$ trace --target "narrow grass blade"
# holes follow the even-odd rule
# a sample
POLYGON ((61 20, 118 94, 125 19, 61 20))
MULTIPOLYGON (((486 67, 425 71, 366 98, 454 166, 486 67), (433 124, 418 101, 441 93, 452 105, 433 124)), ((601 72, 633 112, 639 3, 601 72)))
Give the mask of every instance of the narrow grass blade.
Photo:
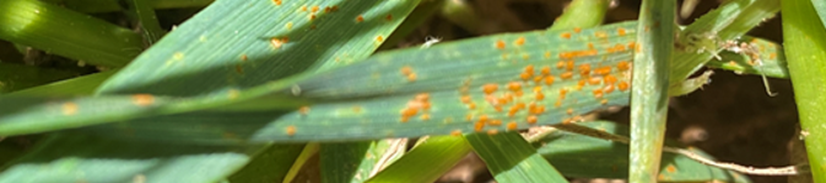
POLYGON ((69 78, 80 73, 68 71, 35 67, 15 64, 4 63, 0 63, 0 94, 5 94, 11 92, 17 91, 59 80, 69 78))
MULTIPOLYGON (((607 178, 624 179, 628 178, 629 162, 627 158, 629 154, 629 145, 588 136, 554 129, 548 134, 532 143, 540 154, 557 167, 560 172, 567 177, 584 178, 607 178)), ((750 182, 747 176, 705 165, 681 155, 665 152, 662 156, 662 163, 658 166, 660 175, 657 181, 682 182, 712 182, 716 181, 729 182, 750 182)), ((595 121, 591 122, 576 123, 579 125, 605 132, 625 137, 629 137, 629 127, 606 121, 595 121)), ((692 152, 702 155, 707 158, 713 159, 698 149, 688 147, 692 152)), ((674 147, 681 147, 677 142, 666 140, 665 144, 674 147)))
POLYGON ((252 154, 251 159, 245 166, 227 178, 231 182, 278 182, 284 179, 295 161, 305 146, 304 144, 273 144, 265 148, 259 149, 259 152, 252 154))
POLYGON ((98 19, 53 5, 35 0, 13 0, 11 1, 0 1, 0 18, 0 38, 14 43, 26 45, 59 55, 83 61, 90 64, 111 67, 120 67, 125 65, 141 52, 142 48, 140 36, 130 30, 114 25, 103 20, 98 19))
POLYGON ((365 58, 375 50, 419 1, 331 1, 309 0, 302 1, 218 1, 182 24, 137 58, 134 62, 104 83, 98 90, 99 94, 148 93, 158 95, 181 96, 194 96, 212 94, 230 89, 242 90, 261 85, 305 70, 322 68, 329 63, 345 64, 365 58))
MULTIPOLYGON (((763 75, 776 78, 789 78, 789 73, 786 60, 782 46, 764 39, 757 38, 746 36, 742 37, 734 42, 739 42, 747 49, 756 50, 759 52, 735 52, 728 50, 723 51, 718 55, 722 58, 718 61, 714 60, 707 62, 705 66, 733 71, 736 73, 759 75, 763 75)), ((738 44, 736 49, 740 49, 738 44)))
POLYGON ((428 138, 425 143, 418 145, 399 159, 367 181, 365 182, 374 183, 405 183, 434 182, 448 171, 457 163, 470 152, 471 146, 466 142, 464 138, 455 136, 438 136, 428 138))
POLYGON ((464 136, 474 150, 486 164, 488 168, 498 182, 567 182, 567 180, 550 164, 528 143, 517 133, 506 133, 493 135, 476 133, 464 136), (506 138, 493 138, 496 136, 503 136, 506 138))
POLYGON ((293 181, 308 161, 319 152, 320 144, 318 143, 307 143, 297 158, 295 158, 295 162, 292 165, 282 181, 280 182, 286 183, 295 182, 293 181))
POLYGON ((214 182, 225 179, 228 175, 244 166, 249 160, 249 155, 255 152, 261 146, 251 145, 217 146, 173 144, 166 144, 157 142, 135 141, 121 141, 76 134, 70 135, 53 135, 40 144, 29 154, 11 164, 5 166, 4 171, 0 173, 0 182, 28 183, 45 182, 135 182, 147 181, 156 182, 214 182))
MULTIPOLYGON (((303 13, 309 15, 297 17, 285 16, 306 23, 313 17, 313 23, 293 25, 296 27, 281 27, 279 23, 250 13, 250 9, 236 8, 241 6, 245 7, 253 3, 263 3, 257 11, 264 13, 271 11, 292 13, 293 10, 302 10, 300 2, 279 5, 270 1, 243 2, 239 1, 221 1, 207 9, 183 25, 170 35, 153 47, 131 65, 107 80, 111 85, 104 84, 100 87, 115 90, 130 90, 125 93, 145 93, 150 92, 192 96, 202 94, 213 94, 198 97, 178 98, 171 96, 139 95, 143 97, 159 99, 172 97, 176 103, 166 103, 162 100, 152 100, 155 110, 143 110, 143 108, 113 108, 103 105, 97 105, 110 100, 91 97, 77 98, 73 100, 98 102, 77 103, 77 109, 95 109, 100 114, 85 116, 64 116, 60 118, 48 118, 61 115, 53 110, 46 110, 50 100, 45 98, 28 100, 26 104, 42 106, 44 110, 31 110, 24 114, 15 114, 15 116, 32 116, 25 120, 42 119, 39 123, 57 123, 48 130, 59 129, 65 127, 76 127, 81 124, 97 124, 153 115, 187 112, 231 104, 248 98, 259 97, 289 87, 292 81, 288 80, 272 82, 270 80, 310 67, 314 59, 320 64, 338 59, 361 59, 377 48, 381 40, 375 40, 374 33, 385 35, 390 33, 413 7, 407 7, 411 1, 378 2, 373 4, 352 2, 337 2, 342 4, 328 4, 320 6, 311 6, 303 13), (236 24, 245 23, 235 21, 234 16, 248 17, 259 23, 275 24, 281 32, 289 31, 300 36, 292 38, 295 43, 288 43, 277 49, 270 47, 269 38, 262 39, 271 29, 252 24, 239 25, 239 29, 222 29, 216 32, 209 32, 213 25, 220 22, 236 24), (318 43, 309 44, 318 38, 310 36, 315 33, 331 37, 353 35, 361 36, 353 39, 325 39, 318 43), (225 47, 236 41, 259 42, 248 49, 241 47, 225 47), (348 28, 350 24, 360 24, 349 31, 340 31, 337 27, 338 23, 348 28), (226 37, 217 37, 213 40, 203 33, 208 31, 211 35, 222 34, 233 35, 226 37), (304 50, 308 54, 288 54, 286 49, 304 50), (228 51, 215 52, 209 45, 228 48, 228 51), (244 87, 254 87, 264 83, 269 83, 250 91, 238 91, 244 87), (173 49, 166 49, 170 46, 175 47, 183 47, 189 51, 177 52, 173 49), (211 77, 223 77, 226 76, 234 79, 221 78, 219 82, 212 82, 211 77), (169 61, 156 57, 165 54, 172 55, 169 61), (234 33, 235 30, 251 31, 251 35, 234 33), (193 45, 180 43, 181 39, 199 43, 193 45), (185 66, 195 62, 207 62, 193 67, 185 66), (184 52, 207 53, 184 56, 184 52), (394 14, 397 19, 387 20, 388 15, 394 14), (355 17, 362 16, 369 16, 362 21, 355 17), (307 42, 302 43, 302 36, 307 37, 307 42), (226 59, 206 59, 214 56, 226 59), (340 5, 348 7, 332 10, 340 5), (329 50, 319 49, 324 44, 329 50), (163 66, 168 69, 159 69, 155 66, 163 66), (283 62, 272 61, 286 58, 283 62), (222 70, 211 73, 210 69, 222 70), (245 51, 251 56, 246 58, 245 51), (262 57, 273 54, 278 56, 262 57), (225 13, 232 12, 233 17, 225 13), (347 48, 339 50, 341 45, 347 48), (46 102, 41 104, 31 102, 46 102), (115 119, 112 115, 120 116, 115 119), (222 72, 228 75, 217 74, 222 72), (139 111, 127 111, 133 109, 139 111)), ((24 118, 0 118, 0 123, 16 123, 24 121, 11 121, 24 118)), ((40 132, 45 129, 27 129, 13 134, 40 132)), ((117 100, 126 103, 125 97, 117 100)), ((258 103, 274 103, 269 101, 258 103)))
POLYGON ((118 70, 111 70, 78 77, 56 82, 15 92, 3 96, 6 97, 43 96, 54 97, 64 96, 62 97, 72 96, 91 95, 98 86, 105 80, 112 76, 118 70))
POLYGON ((161 28, 159 23, 155 14, 155 10, 151 6, 148 1, 136 0, 124 0, 128 5, 128 11, 127 15, 135 22, 140 26, 144 41, 149 45, 151 45, 158 41, 166 32, 166 31, 161 28))
POLYGON ((36 133, 69 128, 73 128, 132 118, 160 109, 164 105, 183 101, 178 99, 165 97, 155 97, 141 94, 129 96, 110 96, 77 98, 53 97, 0 97, 0 103, 13 105, 0 105, 0 136, 6 136, 36 133))
POLYGON ((733 0, 727 2, 717 9, 706 14, 687 27, 680 33, 676 42, 674 59, 672 60, 671 73, 669 78, 671 83, 676 83, 686 79, 693 73, 699 69, 717 55, 719 51, 725 49, 725 43, 742 36, 754 27, 766 20, 773 17, 780 9, 779 0, 733 0))
POLYGON ((788 61, 801 126, 801 136, 805 141, 811 172, 815 182, 826 182, 826 114, 826 95, 823 95, 826 82, 826 48, 826 29, 823 24, 812 18, 817 15, 810 1, 804 0, 792 0, 783 2, 783 32, 786 57, 788 61))
POLYGON ((627 50, 627 45, 632 42, 634 30, 633 23, 622 23, 598 28, 575 31, 539 31, 516 34, 504 34, 435 45, 427 49, 414 48, 377 54, 369 59, 349 66, 318 74, 296 85, 300 90, 299 97, 312 101, 323 101, 289 113, 275 120, 255 135, 254 140, 315 141, 370 139, 390 137, 408 137, 494 130, 507 130, 524 129, 534 124, 551 124, 580 120, 579 115, 603 107, 627 104, 627 93, 629 84, 631 52, 627 50), (499 121, 485 125, 486 121, 499 121))
POLYGON ((595 27, 602 24, 609 5, 611 1, 609 0, 574 0, 566 7, 565 11, 548 30, 559 30, 577 28, 588 28, 595 27))
POLYGON ((364 181, 355 179, 359 169, 362 161, 365 157, 367 150, 370 146, 372 142, 366 141, 346 143, 334 143, 322 144, 320 151, 321 172, 322 182, 359 182, 364 181))
POLYGON ((631 136, 629 178, 629 182, 656 182, 665 132, 665 127, 668 104, 669 76, 675 32, 676 0, 643 0, 641 8, 637 30, 645 30, 637 32, 637 44, 635 48, 631 93, 631 136))
POLYGON ((822 24, 825 25, 826 25, 826 2, 823 1, 813 0, 811 2, 816 12, 819 17, 822 24))
MULTIPOLYGON (((120 5, 118 0, 40 0, 42 1, 60 5, 76 11, 88 13, 97 13, 119 11, 127 8, 120 5)), ((193 7, 203 7, 208 5, 215 0, 145 0, 152 8, 159 9, 182 8, 193 7)))

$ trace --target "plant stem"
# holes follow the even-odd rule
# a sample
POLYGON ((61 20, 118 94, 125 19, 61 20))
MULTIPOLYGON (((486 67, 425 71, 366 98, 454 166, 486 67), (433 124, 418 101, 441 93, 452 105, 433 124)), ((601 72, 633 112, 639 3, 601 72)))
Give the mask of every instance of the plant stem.
POLYGON ((631 98, 631 133, 629 182, 657 182, 664 139, 668 102, 669 72, 674 40, 676 5, 674 0, 643 0, 640 15, 640 21, 637 27, 637 43, 635 49, 632 79, 631 98))
POLYGON ((811 171, 815 182, 826 182, 826 114, 826 92, 826 70, 826 30, 819 20, 812 3, 808 0, 783 0, 782 4, 783 20, 783 32, 785 43, 785 51, 792 82, 801 125, 801 135, 805 140, 811 171))

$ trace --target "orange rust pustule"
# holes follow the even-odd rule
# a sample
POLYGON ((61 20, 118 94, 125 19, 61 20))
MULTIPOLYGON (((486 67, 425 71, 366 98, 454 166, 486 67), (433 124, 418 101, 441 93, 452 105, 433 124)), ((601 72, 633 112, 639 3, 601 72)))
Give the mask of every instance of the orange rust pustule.
POLYGON ((534 81, 537 85, 541 84, 541 83, 543 80, 543 76, 535 76, 533 80, 534 80, 534 81))
POLYGON ((608 34, 604 31, 597 31, 593 33, 595 34, 594 35, 595 37, 605 39, 603 38, 608 38, 608 34))
POLYGON ((571 39, 572 36, 570 32, 564 32, 559 36, 562 38, 567 39, 571 39))
POLYGON ((603 87, 603 91, 605 94, 609 94, 613 92, 615 89, 614 85, 608 84, 610 85, 607 85, 603 87))
POLYGON ((588 83, 591 85, 598 85, 602 83, 602 78, 600 77, 591 77, 588 79, 588 83))
POLYGON ((496 84, 486 84, 482 86, 482 91, 487 95, 489 95, 497 91, 498 89, 498 85, 496 84))
POLYGON ((275 5, 279 5, 280 6, 282 4, 282 0, 272 0, 275 5))
POLYGON ((497 119, 493 119, 495 120, 491 120, 487 123, 492 126, 497 126, 502 125, 502 121, 497 119))
POLYGON ((534 71, 534 65, 531 64, 527 65, 524 69, 524 73, 529 73, 527 74, 533 75, 534 71))
POLYGON ((575 33, 580 33, 582 29, 579 27, 574 27, 573 30, 575 33))
POLYGON ((363 22, 364 21, 364 17, 362 15, 358 15, 355 20, 356 20, 357 23, 363 22))
POLYGON ((566 62, 566 70, 569 71, 573 71, 573 70, 575 66, 574 61, 572 60, 570 60, 566 62))
POLYGON ((559 58, 563 60, 573 59, 576 58, 589 56, 593 56, 598 55, 598 50, 594 49, 589 49, 591 50, 582 50, 574 51, 562 52, 559 54, 559 58))
POLYGON ((504 50, 506 46, 506 43, 502 40, 497 40, 495 43, 495 48, 502 50, 504 50))
POLYGON ((551 85, 554 83, 554 77, 552 76, 545 76, 544 81, 545 84, 550 86, 551 85))
POLYGON ((461 96, 460 101, 465 104, 467 104, 471 103, 472 98, 468 95, 463 95, 465 96, 461 96))
POLYGON ((240 74, 244 74, 244 73, 242 65, 238 64, 237 65, 236 63, 235 68, 236 73, 240 74))
POLYGON ((512 121, 507 124, 507 129, 510 130, 516 130, 518 128, 518 124, 516 122, 512 121))
POLYGON ((626 51, 626 46, 619 43, 612 47, 608 47, 606 50, 606 52, 611 53, 626 51))
POLYGON ((298 112, 302 115, 307 115, 309 113, 310 109, 310 107, 308 106, 303 106, 299 108, 298 112))
POLYGON ((317 6, 312 6, 311 8, 311 12, 314 13, 318 12, 320 8, 318 7, 320 6, 315 5, 317 6))
POLYGON ((487 132, 488 135, 494 135, 498 134, 498 130, 496 129, 489 129, 487 132))
POLYGON ((248 60, 248 56, 246 54, 242 54, 240 58, 241 58, 242 61, 247 61, 248 60))
POLYGON ((545 96, 542 92, 536 92, 535 94, 535 98, 537 101, 541 101, 544 100, 545 96))
POLYGON ((569 72, 565 72, 559 75, 561 76, 558 76, 562 79, 571 79, 573 76, 574 75, 573 72, 567 71, 569 72))
POLYGON ((621 91, 627 91, 630 87, 630 86, 627 82, 623 81, 621 81, 617 84, 617 88, 621 91))
POLYGON ((411 74, 406 77, 409 82, 412 82, 416 80, 417 78, 417 74, 413 73, 411 74))
POLYGON ((405 122, 409 121, 409 118, 416 115, 418 113, 418 109, 416 108, 406 108, 401 111, 401 122, 405 122))
POLYGON ((427 93, 422 93, 418 94, 413 98, 417 101, 425 103, 429 103, 430 95, 427 93))
POLYGON ((514 45, 519 46, 520 46, 524 45, 525 41, 525 38, 522 36, 521 36, 514 41, 514 45))
POLYGON ((623 28, 621 27, 617 29, 617 32, 619 36, 625 36, 626 34, 626 30, 623 28))
POLYGON ((626 71, 631 69, 631 63, 627 61, 621 61, 619 62, 618 62, 617 66, 618 70, 622 71, 626 71))
POLYGON ((285 131, 288 136, 294 136, 296 133, 296 127, 294 125, 290 125, 285 128, 285 131))
POLYGON ((589 75, 591 71, 591 65, 587 63, 584 63, 579 66, 580 71, 580 75, 585 76, 589 75))
POLYGON ((462 135, 462 131, 457 129, 458 130, 454 130, 451 132, 451 136, 457 137, 462 135))
POLYGON ((413 73, 413 71, 411 67, 409 66, 403 66, 400 70, 400 71, 402 74, 402 75, 406 76, 413 73))
POLYGON ((537 116, 533 115, 529 115, 526 119, 528 124, 535 124, 539 121, 538 120, 537 116))
POLYGON ((578 81, 576 89, 577 91, 582 90, 583 86, 584 88, 587 82, 587 80, 583 78, 584 79, 581 79, 578 81))
POLYGON ((432 119, 430 118, 430 114, 424 113, 426 114, 422 114, 420 117, 420 120, 425 121, 432 119))
POLYGON ((668 165, 666 169, 668 171, 666 172, 672 173, 676 173, 677 171, 676 167, 675 167, 672 165, 668 165))
POLYGON ((330 7, 329 6, 324 8, 324 12, 327 13, 333 12, 338 9, 337 8, 336 6, 330 7))
POLYGON ((420 117, 421 120, 429 120, 431 115, 427 113, 426 110, 430 110, 431 106, 429 93, 420 93, 415 95, 413 99, 408 102, 406 108, 402 109, 401 114, 401 121, 406 122, 412 117, 416 116, 422 109, 423 113, 420 117))
POLYGON ((604 83, 609 85, 612 84, 616 83, 618 80, 615 76, 611 75, 607 75, 603 77, 604 83))
POLYGON ((513 81, 515 82, 509 82, 507 86, 509 90, 514 92, 521 91, 522 87, 522 84, 519 82, 513 81))
POLYGON ((636 44, 634 41, 632 41, 627 44, 627 49, 637 49, 636 44))
POLYGON ((568 92, 568 90, 564 88, 561 88, 559 91, 559 100, 564 100, 566 96, 566 95, 568 92))
POLYGON ((78 109, 78 105, 74 103, 70 102, 67 102, 62 105, 62 111, 63 115, 73 115, 77 113, 78 109))
POLYGON ((594 69, 594 74, 601 75, 606 75, 610 74, 611 70, 611 67, 609 66, 606 66, 602 67, 594 69))
POLYGON ((412 68, 413 67, 408 66, 404 66, 400 69, 400 73, 410 82, 412 82, 416 80, 417 78, 417 76, 414 72, 412 68))
POLYGON ((541 114, 545 112, 545 106, 541 105, 539 105, 533 108, 533 109, 529 111, 531 114, 535 114, 537 115, 541 114))
POLYGON ((559 60, 556 64, 556 68, 559 69, 563 69, 565 66, 565 61, 560 60, 560 62, 559 60))
POLYGON ((132 96, 132 103, 138 106, 146 106, 150 105, 154 103, 154 96, 147 94, 136 94, 132 96))
POLYGON ((281 38, 274 37, 270 39, 270 44, 274 49, 278 49, 282 47, 283 45, 287 43, 289 39, 287 37, 281 38))
POLYGON ((594 97, 598 99, 603 97, 604 94, 602 89, 594 89, 592 92, 594 96, 594 97))
POLYGON ((485 125, 485 124, 486 123, 477 121, 474 126, 474 131, 479 132, 480 132, 484 129, 485 125))
POLYGON ((392 14, 388 14, 385 18, 386 21, 392 21, 393 19, 393 18, 392 14))
POLYGON ((483 115, 480 115, 477 122, 485 123, 489 121, 487 120, 490 120, 487 115, 481 114, 483 115))
POLYGON ((550 75, 551 73, 551 67, 546 65, 544 66, 540 69, 540 74, 544 76, 550 75))
POLYGON ((532 76, 530 76, 532 75, 528 73, 524 73, 524 72, 520 74, 520 78, 525 81, 526 81, 530 80, 532 76))

